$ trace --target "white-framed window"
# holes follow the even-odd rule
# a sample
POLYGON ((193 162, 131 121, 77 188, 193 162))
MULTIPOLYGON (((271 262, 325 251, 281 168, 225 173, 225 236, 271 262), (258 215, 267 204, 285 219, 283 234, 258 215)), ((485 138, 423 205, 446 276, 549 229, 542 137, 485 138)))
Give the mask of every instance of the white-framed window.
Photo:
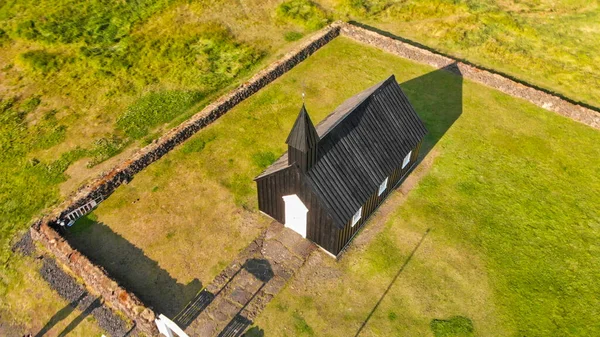
POLYGON ((380 184, 378 192, 378 196, 382 196, 380 195, 387 189, 388 181, 388 177, 386 177, 384 181, 380 184))
POLYGON ((361 219, 362 215, 362 207, 360 207, 358 211, 354 214, 352 220, 352 225, 350 226, 354 227, 357 222, 361 219))
POLYGON ((410 151, 406 156, 403 161, 402 168, 403 169, 407 166, 410 161, 412 153, 412 151, 410 151))

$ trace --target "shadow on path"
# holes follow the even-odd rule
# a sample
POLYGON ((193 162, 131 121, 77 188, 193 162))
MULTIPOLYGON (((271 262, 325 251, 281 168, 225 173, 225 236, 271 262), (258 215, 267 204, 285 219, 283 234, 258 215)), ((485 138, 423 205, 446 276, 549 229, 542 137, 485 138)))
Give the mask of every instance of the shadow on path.
POLYGON ((66 306, 57 312, 44 326, 34 337, 42 337, 57 324, 68 317, 77 307, 77 305, 88 295, 84 292, 80 297, 66 305, 66 306))
POLYGON ((177 324, 180 328, 184 329, 188 327, 206 308, 213 301, 216 296, 217 295, 213 294, 205 289, 204 289, 196 295, 173 319, 173 322, 177 324))
POLYGON ((64 235, 72 246, 90 259, 94 263, 103 267, 107 273, 126 289, 138 296, 142 302, 168 317, 173 317, 184 308, 186 304, 195 298, 202 287, 201 281, 195 279, 187 285, 178 283, 168 272, 160 267, 157 262, 146 256, 142 250, 129 242, 106 225, 83 217, 76 222, 64 235))
POLYGON ((256 302, 248 312, 248 307, 256 297, 258 302, 265 300, 261 296, 263 288, 276 276, 269 261, 263 258, 248 258, 241 266, 234 264, 223 271, 207 288, 213 291, 205 289, 192 301, 186 307, 182 312, 175 317, 174 322, 182 328, 189 328, 188 334, 192 336, 197 335, 213 335, 217 332, 219 337, 240 337, 253 323, 249 316, 256 313, 256 302))
POLYGON ((247 260, 243 266, 249 273, 262 282, 260 286, 244 304, 238 312, 217 337, 240 337, 253 322, 241 314, 247 306, 274 276, 274 273, 268 260, 252 258, 247 260))
POLYGON ((404 263, 398 271, 382 295, 376 304, 360 327, 354 337, 358 337, 368 322, 383 300, 400 275, 405 269, 408 264, 411 260, 416 252, 419 248, 432 228, 428 228, 425 232, 404 263))

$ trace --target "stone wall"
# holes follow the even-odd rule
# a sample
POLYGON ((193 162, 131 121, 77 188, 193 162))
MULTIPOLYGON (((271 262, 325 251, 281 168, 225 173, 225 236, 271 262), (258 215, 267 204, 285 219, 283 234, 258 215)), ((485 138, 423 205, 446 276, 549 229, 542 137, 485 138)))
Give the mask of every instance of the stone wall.
POLYGON ((506 77, 456 60, 410 44, 349 23, 342 23, 340 34, 360 42, 376 47, 385 51, 420 63, 424 63, 437 68, 442 68, 455 63, 464 78, 483 84, 515 97, 523 99, 543 108, 557 113, 597 129, 600 129, 600 113, 591 109, 570 102, 559 97, 524 84, 517 82, 506 77))
POLYGON ((458 68, 464 77, 491 87, 513 96, 522 98, 541 107, 558 113, 596 128, 600 128, 600 115, 595 111, 566 101, 560 98, 501 76, 389 37, 351 24, 336 22, 318 32, 306 42, 254 76, 236 89, 215 101, 185 122, 166 133, 154 142, 135 153, 132 157, 90 183, 81 188, 55 209, 31 226, 31 234, 34 239, 40 242, 64 264, 82 278, 91 291, 102 296, 108 305, 122 312, 137 324, 140 330, 151 336, 158 334, 154 323, 155 313, 144 305, 135 295, 129 292, 112 279, 102 267, 95 265, 85 256, 73 248, 69 244, 55 229, 57 222, 74 209, 98 197, 105 199, 122 184, 130 181, 136 174, 197 132, 217 119, 238 104, 291 69, 340 34, 399 56, 440 68, 456 63, 458 68))
POLYGON ((55 256, 57 260, 68 266, 70 270, 78 276, 82 278, 87 288, 95 295, 101 297, 108 306, 121 312, 134 322, 139 330, 144 332, 152 336, 158 335, 154 322, 155 314, 151 309, 146 307, 135 295, 130 293, 107 275, 106 271, 101 267, 95 265, 85 256, 71 247, 67 241, 56 231, 46 223, 42 223, 35 231, 32 226, 31 232, 33 239, 40 242, 55 256))
POLYGON ((214 121, 238 104, 297 65, 339 35, 340 23, 334 23, 318 32, 307 41, 241 85, 236 89, 215 101, 185 122, 169 131, 152 143, 137 152, 133 156, 89 184, 81 188, 50 213, 35 223, 31 228, 32 237, 41 243, 63 263, 84 280, 90 290, 102 296, 107 304, 123 313, 135 322, 140 330, 152 336, 158 334, 154 323, 155 313, 144 305, 135 295, 129 292, 112 279, 102 267, 95 265, 85 256, 73 248, 55 229, 59 220, 73 210, 98 197, 105 199, 122 184, 130 181, 133 176, 183 142, 200 130, 214 121))

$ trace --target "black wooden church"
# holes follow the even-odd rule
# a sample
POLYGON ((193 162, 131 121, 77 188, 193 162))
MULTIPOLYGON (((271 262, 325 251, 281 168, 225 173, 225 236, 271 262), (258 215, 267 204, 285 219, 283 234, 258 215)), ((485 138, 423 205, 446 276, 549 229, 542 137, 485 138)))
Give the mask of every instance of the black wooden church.
POLYGON ((288 151, 254 180, 257 181, 259 209, 263 212, 316 243, 335 256, 339 254, 388 194, 415 165, 422 141, 427 130, 393 76, 348 99, 315 127, 303 105, 287 140, 288 151))

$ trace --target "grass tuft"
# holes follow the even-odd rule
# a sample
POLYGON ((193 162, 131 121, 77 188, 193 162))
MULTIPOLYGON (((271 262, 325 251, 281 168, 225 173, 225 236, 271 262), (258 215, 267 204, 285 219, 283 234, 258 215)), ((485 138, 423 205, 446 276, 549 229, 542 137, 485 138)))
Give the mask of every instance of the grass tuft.
POLYGON ((197 153, 201 152, 206 146, 209 143, 215 140, 217 136, 210 136, 208 137, 200 137, 194 138, 185 143, 182 148, 182 152, 186 154, 197 153))
POLYGON ((58 54, 50 53, 43 50, 35 50, 33 51, 29 51, 21 54, 20 58, 28 67, 34 71, 40 72, 45 75, 59 70, 63 62, 58 54))
POLYGON ((261 169, 261 170, 266 168, 270 165, 278 158, 276 154, 270 151, 261 151, 254 153, 252 156, 252 161, 255 165, 261 169))
POLYGON ((303 36, 303 34, 299 32, 293 31, 289 31, 284 34, 284 39, 287 41, 296 41, 302 38, 303 36))
POLYGON ((319 5, 312 1, 308 0, 291 0, 281 3, 277 8, 276 13, 278 18, 283 21, 293 23, 309 30, 316 30, 322 28, 329 22, 329 18, 323 9, 319 5))
POLYGON ((121 152, 129 143, 129 142, 115 135, 110 136, 112 137, 106 137, 95 140, 92 148, 87 151, 86 155, 92 158, 87 165, 88 167, 92 167, 108 159, 121 152))
POLYGON ((178 91, 164 91, 160 92, 152 92, 145 95, 132 104, 117 122, 117 127, 125 133, 129 137, 136 139, 146 136, 151 128, 168 122, 179 115, 184 113, 202 99, 204 95, 198 92, 178 91))
POLYGON ((456 316, 450 318, 446 320, 437 319, 433 319, 430 324, 431 329, 435 337, 470 337, 474 335, 474 329, 472 321, 468 318, 460 316, 456 316))
POLYGON ((292 313, 292 315, 294 322, 294 328, 297 336, 315 336, 314 331, 311 327, 302 316, 301 314, 296 311, 292 313))

